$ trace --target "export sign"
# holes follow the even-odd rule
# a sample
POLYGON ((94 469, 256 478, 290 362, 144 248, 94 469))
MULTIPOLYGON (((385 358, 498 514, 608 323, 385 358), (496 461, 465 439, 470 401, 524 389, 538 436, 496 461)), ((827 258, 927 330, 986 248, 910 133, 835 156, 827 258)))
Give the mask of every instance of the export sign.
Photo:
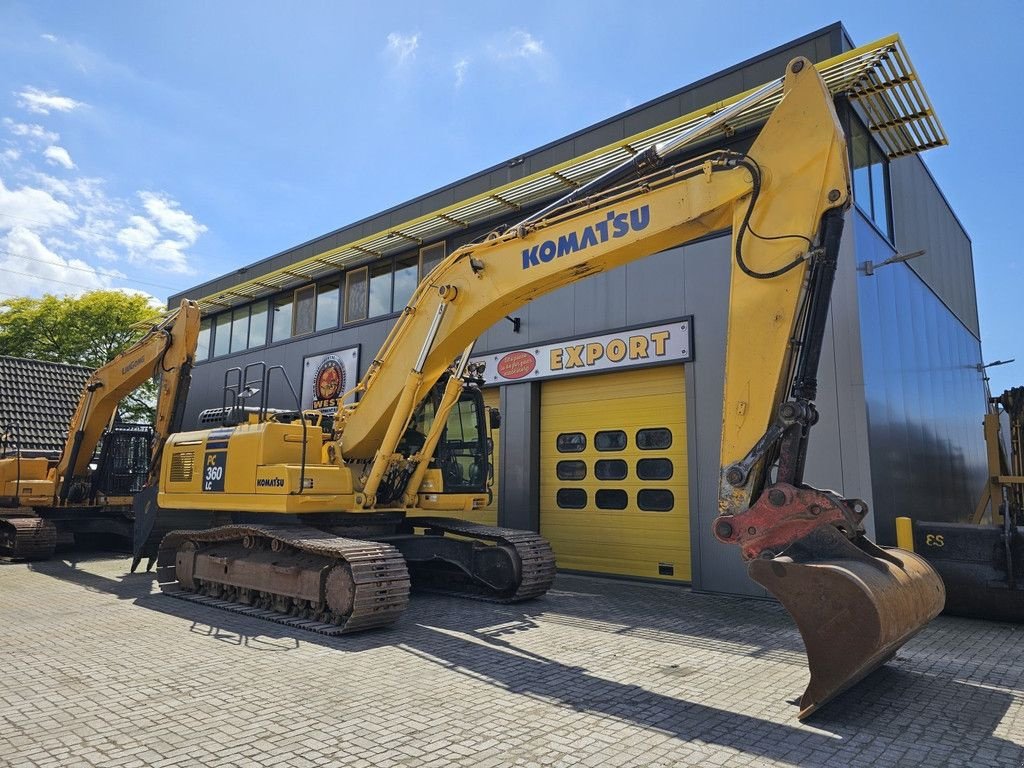
MULTIPOLYGON (((330 353, 305 358, 303 368, 303 379, 301 400, 303 409, 316 409, 327 415, 332 415, 336 413, 342 395, 353 387, 358 382, 358 358, 359 348, 357 346, 330 353)), ((346 402, 354 402, 351 396, 346 402)))
POLYGON ((476 357, 470 362, 485 363, 484 377, 487 384, 511 383, 518 381, 547 379, 559 376, 621 369, 659 363, 692 361, 692 317, 676 321, 624 330, 618 332, 476 357))

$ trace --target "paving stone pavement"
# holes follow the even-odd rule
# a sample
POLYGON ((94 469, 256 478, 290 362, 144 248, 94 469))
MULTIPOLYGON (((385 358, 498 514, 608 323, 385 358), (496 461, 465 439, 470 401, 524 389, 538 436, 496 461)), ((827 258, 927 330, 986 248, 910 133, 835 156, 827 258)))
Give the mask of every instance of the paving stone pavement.
POLYGON ((156 592, 152 574, 128 575, 128 559, 107 556, 36 564, 0 563, 0 765, 7 766, 476 766, 1013 766, 1024 764, 1024 627, 941 617, 901 650, 896 659, 801 725, 793 703, 808 682, 802 643, 783 610, 775 603, 694 594, 684 588, 561 575, 547 597, 513 607, 416 594, 404 617, 391 629, 331 639, 169 598, 156 592))

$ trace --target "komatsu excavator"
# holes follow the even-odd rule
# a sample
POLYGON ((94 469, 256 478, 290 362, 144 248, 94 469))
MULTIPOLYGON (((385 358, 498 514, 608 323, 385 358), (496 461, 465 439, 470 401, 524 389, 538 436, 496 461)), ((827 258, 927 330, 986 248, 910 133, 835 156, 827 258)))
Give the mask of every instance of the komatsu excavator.
POLYGON ((86 380, 62 452, 54 463, 44 457, 30 458, 19 456, 0 458, 0 551, 17 559, 46 560, 52 555, 60 533, 95 527, 98 520, 130 530, 135 482, 158 472, 164 441, 169 434, 179 430, 198 338, 200 314, 195 302, 183 301, 180 308, 149 330, 143 338, 96 371, 86 380), (156 376, 160 377, 156 423, 152 429, 123 428, 114 421, 119 403, 142 383, 156 376), (122 476, 126 457, 135 465, 132 478, 122 476), (93 461, 97 446, 101 448, 94 468, 93 461))
POLYGON ((801 701, 801 718, 884 662, 943 608, 943 583, 922 559, 908 552, 880 548, 864 536, 865 503, 803 484, 809 429, 815 424, 816 375, 850 189, 847 146, 827 88, 809 61, 800 57, 789 64, 785 76, 716 115, 705 128, 720 126, 738 109, 781 93, 781 99, 748 153, 719 150, 675 162, 680 148, 705 136, 697 128, 650 148, 509 229, 455 250, 421 283, 357 387, 358 402, 342 406, 331 424, 322 415, 242 406, 239 397, 267 387, 273 371, 238 372, 219 428, 177 434, 168 439, 157 505, 169 515, 203 513, 214 528, 168 532, 158 547, 158 580, 166 592, 188 599, 332 634, 391 624, 406 606, 410 583, 496 600, 520 600, 545 592, 554 577, 554 563, 548 543, 533 533, 468 524, 446 516, 486 504, 486 454, 478 372, 468 363, 473 342, 485 330, 531 300, 584 278, 732 226, 733 265, 730 295, 717 538, 738 546, 751 574, 793 614, 806 643, 812 679, 801 701), (410 438, 413 423, 426 427, 419 439, 410 438))

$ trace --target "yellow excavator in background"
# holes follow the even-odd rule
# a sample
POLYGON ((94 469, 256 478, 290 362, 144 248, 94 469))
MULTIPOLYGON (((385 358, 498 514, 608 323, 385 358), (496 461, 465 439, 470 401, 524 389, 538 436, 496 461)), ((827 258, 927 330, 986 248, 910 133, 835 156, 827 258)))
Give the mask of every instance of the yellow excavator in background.
POLYGON ((392 623, 405 607, 410 585, 493 600, 520 600, 546 592, 555 572, 549 545, 534 533, 470 524, 449 517, 487 504, 487 455, 479 369, 469 362, 474 339, 502 318, 541 295, 656 252, 732 227, 732 268, 721 452, 718 540, 738 545, 752 577, 778 598, 794 617, 806 642, 812 680, 801 702, 801 719, 881 664, 943 608, 943 583, 922 559, 905 551, 880 548, 864 536, 865 503, 803 484, 809 430, 816 421, 816 378, 846 209, 850 206, 850 170, 845 140, 827 88, 809 61, 800 57, 789 64, 785 76, 718 114, 704 128, 720 126, 737 110, 781 93, 781 99, 748 152, 713 151, 672 164, 680 149, 704 137, 697 128, 658 144, 518 224, 454 251, 421 283, 365 374, 332 420, 315 411, 276 412, 266 407, 266 391, 275 375, 287 381, 281 366, 250 366, 227 381, 220 427, 170 436, 159 482, 158 505, 149 505, 139 526, 197 513, 213 528, 170 531, 158 546, 158 582, 171 595, 332 635, 392 623))
POLYGON ((90 375, 85 384, 62 451, 55 463, 44 457, 30 458, 16 455, 0 458, 0 551, 16 559, 45 560, 52 555, 60 532, 74 532, 76 528, 94 528, 97 521, 112 523, 130 533, 134 486, 158 471, 164 442, 168 435, 179 430, 198 338, 200 312, 195 302, 183 301, 180 308, 149 330, 141 340, 90 375), (153 430, 140 431, 135 424, 123 429, 116 421, 117 408, 122 400, 145 381, 158 376, 160 380, 156 420, 153 430))

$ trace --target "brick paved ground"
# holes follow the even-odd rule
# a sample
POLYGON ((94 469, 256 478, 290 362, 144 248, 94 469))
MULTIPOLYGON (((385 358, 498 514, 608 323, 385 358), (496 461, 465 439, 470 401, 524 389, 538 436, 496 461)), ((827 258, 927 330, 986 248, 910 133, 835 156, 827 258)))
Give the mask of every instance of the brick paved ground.
POLYGON ((902 650, 895 661, 825 709, 810 724, 798 724, 792 703, 807 682, 800 638, 779 606, 766 602, 700 596, 675 588, 560 575, 553 593, 533 603, 509 607, 419 595, 395 628, 341 639, 328 639, 153 594, 152 575, 127 575, 125 558, 35 564, 0 564, 0 765, 195 765, 548 766, 790 765, 807 766, 1022 766, 1024 757, 1024 628, 941 617, 902 650))

